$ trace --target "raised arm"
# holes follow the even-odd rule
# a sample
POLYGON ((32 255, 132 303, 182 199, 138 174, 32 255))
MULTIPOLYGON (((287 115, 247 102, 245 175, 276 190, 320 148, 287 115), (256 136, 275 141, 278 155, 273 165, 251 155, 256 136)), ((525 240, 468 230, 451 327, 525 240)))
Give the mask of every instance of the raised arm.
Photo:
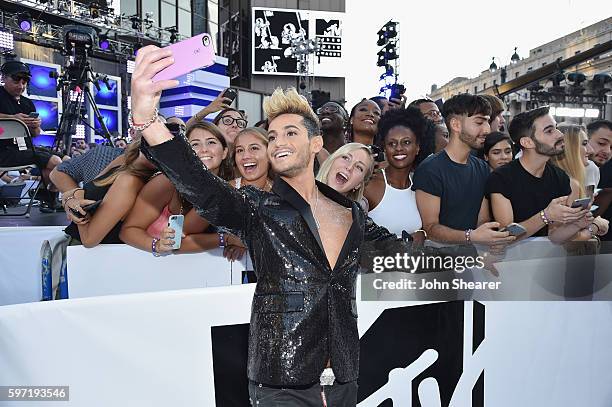
MULTIPOLYGON (((143 139, 143 151, 173 183, 182 196, 192 203, 200 215, 216 226, 221 226, 229 229, 236 233, 244 233, 247 229, 250 216, 256 212, 252 208, 257 204, 252 201, 254 194, 236 190, 227 183, 210 172, 198 158, 184 136, 174 137, 161 122, 154 121, 141 132, 143 139)), ((162 90, 174 87, 179 83, 175 80, 153 82, 152 79, 155 74, 173 63, 172 51, 168 49, 160 49, 154 46, 147 46, 139 50, 134 73, 132 77, 132 116, 135 124, 145 124, 152 121, 162 90)))

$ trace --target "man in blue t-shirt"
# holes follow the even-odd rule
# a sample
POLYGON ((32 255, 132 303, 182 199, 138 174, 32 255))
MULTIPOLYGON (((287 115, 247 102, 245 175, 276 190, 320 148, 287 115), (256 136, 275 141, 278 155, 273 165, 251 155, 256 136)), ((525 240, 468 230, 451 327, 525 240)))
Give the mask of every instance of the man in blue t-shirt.
POLYGON ((444 103, 442 111, 451 138, 445 149, 423 161, 415 172, 412 189, 416 191, 417 206, 429 239, 440 242, 453 243, 477 243, 493 245, 504 245, 515 239, 507 233, 497 231, 498 223, 489 221, 488 201, 484 197, 485 185, 489 172, 487 163, 471 154, 472 149, 482 149, 486 135, 490 132, 489 120, 491 112, 491 105, 481 96, 466 94, 461 94, 451 98, 444 103))

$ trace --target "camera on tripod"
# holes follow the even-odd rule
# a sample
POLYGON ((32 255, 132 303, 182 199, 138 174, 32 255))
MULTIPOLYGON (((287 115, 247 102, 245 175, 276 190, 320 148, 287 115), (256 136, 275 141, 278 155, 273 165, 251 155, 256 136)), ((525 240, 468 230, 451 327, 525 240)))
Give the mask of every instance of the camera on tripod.
POLYGON ((99 133, 111 144, 111 135, 96 104, 95 100, 91 94, 88 84, 92 83, 100 92, 100 81, 110 90, 111 86, 107 75, 96 74, 91 67, 89 59, 91 51, 97 42, 98 34, 94 28, 80 25, 68 25, 63 28, 64 48, 63 53, 67 58, 61 77, 54 71, 50 72, 50 77, 57 79, 57 90, 63 89, 63 96, 64 108, 56 136, 54 147, 58 152, 63 141, 65 155, 69 151, 72 138, 76 131, 76 124, 80 122, 95 132, 98 131, 87 122, 87 118, 83 103, 86 97, 100 126, 99 133))

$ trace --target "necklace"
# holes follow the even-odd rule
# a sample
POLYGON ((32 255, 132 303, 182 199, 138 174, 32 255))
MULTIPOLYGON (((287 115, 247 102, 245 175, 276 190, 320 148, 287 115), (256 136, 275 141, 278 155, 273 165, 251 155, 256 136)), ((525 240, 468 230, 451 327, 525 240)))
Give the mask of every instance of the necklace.
POLYGON ((315 199, 315 203, 314 208, 312 212, 317 228, 318 229, 320 229, 320 225, 315 213, 316 213, 317 208, 318 204, 318 195, 319 193, 318 188, 315 187, 316 191, 315 199))

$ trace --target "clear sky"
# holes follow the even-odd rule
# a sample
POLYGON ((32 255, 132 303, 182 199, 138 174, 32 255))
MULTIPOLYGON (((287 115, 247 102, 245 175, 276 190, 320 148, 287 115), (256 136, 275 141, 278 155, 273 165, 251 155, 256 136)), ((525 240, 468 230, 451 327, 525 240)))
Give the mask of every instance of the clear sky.
POLYGON ((378 47, 376 43, 378 30, 390 19, 400 22, 400 81, 405 84, 409 101, 428 94, 432 84, 443 85, 457 76, 476 77, 491 64, 491 57, 495 56, 498 66, 508 65, 515 46, 521 58, 528 57, 529 50, 604 19, 612 15, 612 3, 606 0, 516 0, 510 1, 478 0, 435 0, 421 1, 399 0, 346 0, 346 17, 343 30, 344 41, 343 50, 346 54, 346 100, 349 109, 362 98, 377 95, 380 85, 378 79, 384 70, 376 66, 378 47))

